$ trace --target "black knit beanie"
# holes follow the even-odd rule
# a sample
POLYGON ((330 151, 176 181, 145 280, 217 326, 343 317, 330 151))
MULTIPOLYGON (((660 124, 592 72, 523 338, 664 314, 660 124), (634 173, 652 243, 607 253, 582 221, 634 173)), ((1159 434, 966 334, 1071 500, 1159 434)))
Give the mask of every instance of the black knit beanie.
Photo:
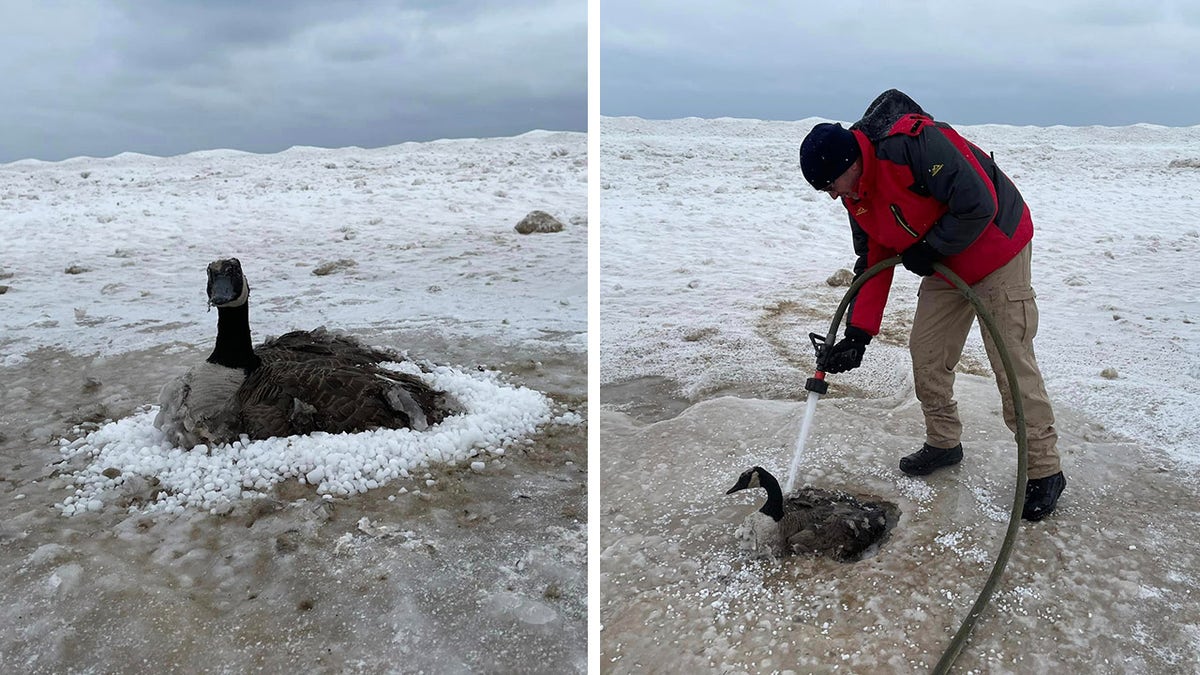
POLYGON ((801 144, 800 153, 801 169, 806 180, 816 189, 824 190, 853 164, 860 156, 859 146, 852 132, 835 123, 819 123, 812 129, 801 144))

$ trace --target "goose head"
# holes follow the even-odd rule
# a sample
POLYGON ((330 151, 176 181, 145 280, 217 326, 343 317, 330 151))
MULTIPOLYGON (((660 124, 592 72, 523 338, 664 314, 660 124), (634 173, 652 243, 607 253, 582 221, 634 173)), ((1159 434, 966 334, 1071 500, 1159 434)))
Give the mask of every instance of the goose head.
POLYGON ((739 491, 754 488, 765 488, 768 493, 768 501, 759 510, 749 514, 735 533, 741 549, 751 551, 755 557, 770 558, 782 556, 784 550, 779 524, 783 515, 779 484, 770 473, 760 466, 756 466, 743 472, 733 487, 728 490, 726 494, 732 494, 739 491))
POLYGON ((208 277, 207 286, 208 306, 220 308, 241 306, 247 302, 249 291, 249 287, 241 267, 240 262, 237 258, 229 258, 214 261, 208 265, 207 272, 208 277))
POLYGON ((768 498, 760 510, 764 514, 776 521, 780 520, 784 515, 782 492, 779 482, 770 472, 760 466, 755 466, 742 473, 733 487, 728 490, 726 494, 732 494, 738 491, 754 488, 762 488, 766 490, 768 498))
POLYGON ((728 490, 726 494, 732 494, 739 491, 753 488, 762 487, 761 473, 767 471, 760 466, 756 466, 743 472, 739 477, 735 485, 728 490))

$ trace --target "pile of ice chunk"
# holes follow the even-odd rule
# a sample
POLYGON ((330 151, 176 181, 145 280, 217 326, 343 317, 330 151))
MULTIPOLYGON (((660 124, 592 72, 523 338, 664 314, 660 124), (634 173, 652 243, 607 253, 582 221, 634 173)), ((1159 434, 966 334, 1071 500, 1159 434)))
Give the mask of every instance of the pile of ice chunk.
MULTIPOLYGON (((86 455, 91 462, 74 474, 75 493, 56 506, 66 515, 101 510, 109 503, 128 501, 129 488, 152 477, 158 481, 151 497, 144 500, 143 510, 175 513, 194 508, 216 511, 234 500, 259 494, 278 482, 291 479, 316 486, 317 492, 330 497, 360 493, 408 476, 412 470, 438 464, 458 463, 482 455, 502 456, 507 448, 548 423, 577 424, 583 420, 570 411, 554 418, 550 400, 538 391, 503 383, 496 372, 465 372, 442 365, 420 375, 431 385, 452 394, 461 404, 464 411, 421 433, 407 429, 383 429, 352 434, 317 434, 258 440, 243 439, 214 447, 198 446, 190 450, 173 447, 152 424, 158 407, 150 405, 127 418, 112 422, 72 442, 63 438, 61 451, 68 459, 86 455)), ((394 369, 412 372, 410 365, 396 365, 394 369)))

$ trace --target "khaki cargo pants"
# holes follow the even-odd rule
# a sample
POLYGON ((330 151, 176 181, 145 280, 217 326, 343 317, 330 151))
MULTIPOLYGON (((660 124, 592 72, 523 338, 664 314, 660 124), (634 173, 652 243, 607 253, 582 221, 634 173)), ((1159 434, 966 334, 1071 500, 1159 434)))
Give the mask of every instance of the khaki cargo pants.
MULTIPOLYGON (((1021 394, 1028 436, 1028 478, 1033 480, 1060 472, 1054 416, 1034 354, 1033 342, 1038 326, 1038 314, 1030 273, 1031 248, 1028 244, 1014 259, 971 287, 992 316, 1010 355, 1021 394)), ((960 442, 962 428, 953 394, 954 370, 960 359, 967 336, 976 317, 972 304, 959 290, 941 278, 930 276, 922 280, 909 344, 913 367, 915 391, 925 417, 928 445, 942 448, 952 447, 960 442)), ((1001 359, 989 332, 980 320, 982 337, 1000 392, 1005 423, 1016 434, 1016 421, 1008 379, 1001 359)))

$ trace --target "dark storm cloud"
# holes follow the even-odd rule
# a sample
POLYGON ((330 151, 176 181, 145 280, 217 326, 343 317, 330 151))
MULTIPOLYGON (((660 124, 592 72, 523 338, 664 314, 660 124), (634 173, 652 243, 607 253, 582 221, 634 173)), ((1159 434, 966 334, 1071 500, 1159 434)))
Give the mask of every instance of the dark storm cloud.
POLYGON ((586 130, 586 0, 555 0, 415 2, 196 2, 115 0, 101 3, 11 3, 0 29, 0 62, 14 66, 0 72, 0 88, 11 102, 0 108, 0 162, 23 158, 58 159, 81 155, 106 156, 125 151, 164 155, 221 147, 268 153, 294 145, 377 147, 406 141, 450 137, 511 135, 534 129, 586 130))
POLYGON ((601 17, 601 114, 670 118, 689 116, 794 119, 814 116, 853 121, 881 90, 898 87, 947 120, 965 123, 1116 125, 1145 122, 1173 125, 1200 124, 1200 71, 1190 65, 1200 57, 1200 6, 1183 0, 1137 3, 1073 0, 1059 2, 951 0, 887 3, 852 0, 818 5, 764 0, 757 3, 605 0, 601 17))

